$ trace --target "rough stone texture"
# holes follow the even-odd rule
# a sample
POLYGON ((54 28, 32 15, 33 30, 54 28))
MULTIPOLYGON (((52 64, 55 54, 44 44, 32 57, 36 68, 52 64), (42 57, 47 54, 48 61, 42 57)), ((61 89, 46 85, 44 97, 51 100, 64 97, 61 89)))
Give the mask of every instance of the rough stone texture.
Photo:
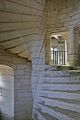
POLYGON ((25 58, 29 58, 27 59, 31 60, 32 46, 32 42, 38 40, 40 40, 40 36, 42 36, 42 25, 43 9, 44 11, 45 0, 39 0, 41 1, 33 0, 16 0, 17 1, 11 0, 0 0, 0 32, 0 46, 4 46, 2 47, 12 53, 16 54, 21 57, 25 58))
POLYGON ((79 8, 80 4, 80 1, 78 0, 46 0, 45 11, 44 13, 45 17, 45 25, 47 30, 46 34, 46 38, 45 42, 46 46, 45 45, 46 49, 45 53, 46 57, 46 63, 50 63, 50 45, 49 40, 50 42, 50 36, 52 33, 55 34, 62 34, 63 32, 66 33, 66 37, 68 49, 68 61, 70 65, 74 65, 77 61, 78 63, 78 52, 79 48, 78 43, 79 45, 79 40, 75 33, 75 28, 76 30, 78 26, 78 29, 77 34, 79 33, 80 21, 80 6, 79 8), (77 45, 77 50, 76 48, 77 45))
POLYGON ((8 114, 8 116, 12 116, 10 117, 14 118, 14 70, 13 69, 9 67, 4 65, 0 65, 0 109, 2 113, 8 114))
POLYGON ((32 94, 31 85, 31 63, 28 63, 24 64, 18 64, 16 65, 15 74, 14 73, 15 77, 15 81, 14 86, 15 90, 14 94, 15 92, 14 97, 14 108, 15 110, 14 113, 15 111, 14 115, 16 120, 22 120, 31 119, 32 117, 32 96, 31 92, 32 94))
MULTIPOLYGON (((11 88, 14 94, 14 96, 9 99, 12 100, 10 99, 14 100, 12 102, 14 111, 13 112, 13 117, 17 120, 31 119, 32 117, 32 98, 31 83, 31 71, 32 67, 31 66, 31 62, 28 62, 27 60, 19 58, 15 56, 5 52, 4 50, 0 49, 0 64, 6 65, 12 67, 14 71, 14 74, 13 79, 14 77, 13 81, 12 78, 9 78, 7 82, 7 78, 6 80, 7 76, 5 79, 6 83, 6 87, 5 85, 4 90, 5 88, 8 89, 8 82, 10 79, 11 81, 10 90, 11 88)), ((5 113, 6 113, 5 119, 6 118, 7 120, 7 116, 9 120, 10 116, 9 113, 10 114, 9 110, 8 110, 9 114, 7 113, 4 111, 8 109, 8 107, 5 105, 8 105, 6 101, 5 103, 7 104, 4 104, 4 108, 2 110, 1 106, 0 108, 4 114, 5 113)), ((8 94, 4 100, 6 100, 8 96, 10 97, 9 91, 7 94, 5 93, 6 95, 8 94)), ((6 72, 5 70, 5 74, 10 74, 10 70, 8 73, 8 69, 6 72)), ((11 107, 9 100, 7 100, 9 104, 11 107)), ((1 102, 0 100, 0 104, 2 104, 1 102)), ((7 92, 9 90, 5 91, 7 92)), ((3 99, 2 102, 4 102, 3 99)), ((2 93, 4 93, 3 91, 2 93)), ((3 83, 3 80, 2 81, 3 83)), ((9 108, 10 109, 10 107, 9 108)))
POLYGON ((80 71, 52 71, 49 70, 45 71, 38 75, 42 76, 40 80, 37 76, 37 79, 40 81, 36 83, 36 97, 34 104, 34 119, 37 120, 37 119, 40 120, 58 120, 79 120, 80 118, 80 71))
POLYGON ((52 33, 55 34, 59 34, 65 33, 66 35, 66 41, 68 45, 68 61, 70 65, 74 65, 78 60, 78 50, 79 46, 78 45, 80 36, 79 35, 80 31, 79 26, 80 28, 80 1, 78 0, 15 0, 1 0, 0 3, 0 46, 3 46, 0 50, 0 64, 8 65, 14 69, 14 103, 15 101, 14 108, 14 113, 15 119, 19 120, 22 119, 28 119, 28 115, 30 118, 33 114, 33 118, 37 120, 58 120, 56 119, 63 120, 79 120, 80 118, 79 112, 80 110, 80 91, 79 93, 80 87, 80 79, 79 75, 73 75, 68 72, 56 71, 56 68, 53 68, 54 71, 50 71, 50 67, 44 64, 50 64, 51 60, 50 45, 50 36, 52 33), (31 67, 31 63, 28 61, 23 58, 25 58, 27 58, 32 61, 32 69, 31 67), (32 92, 33 94, 33 110, 31 110, 32 108, 32 92), (11 55, 10 53, 14 54, 17 54, 15 55, 11 55), (17 55, 17 56, 23 57, 21 58, 15 56, 17 55), (48 68, 48 72, 46 68, 46 66, 48 68), (32 90, 31 87, 31 83, 32 85, 32 90), (4 49, 5 51, 1 50, 4 49), (32 70, 32 75, 31 73, 32 70))

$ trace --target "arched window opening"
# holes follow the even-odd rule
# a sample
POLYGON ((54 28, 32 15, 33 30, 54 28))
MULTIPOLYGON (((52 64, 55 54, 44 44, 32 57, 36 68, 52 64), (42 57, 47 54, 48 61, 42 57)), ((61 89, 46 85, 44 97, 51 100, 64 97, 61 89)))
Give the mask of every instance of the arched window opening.
POLYGON ((0 111, 2 115, 3 116, 7 116, 14 117, 14 72, 13 68, 10 67, 5 65, 0 65, 0 111))
POLYGON ((50 38, 51 50, 51 60, 54 65, 66 65, 67 63, 67 45, 66 40, 64 35, 60 34, 51 34, 50 38))

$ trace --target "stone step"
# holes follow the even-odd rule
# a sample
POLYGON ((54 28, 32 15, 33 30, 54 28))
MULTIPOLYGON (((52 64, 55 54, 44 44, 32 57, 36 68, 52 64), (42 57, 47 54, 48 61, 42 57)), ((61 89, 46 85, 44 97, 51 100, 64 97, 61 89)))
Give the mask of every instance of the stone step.
POLYGON ((56 100, 47 98, 39 97, 36 102, 38 103, 42 103, 40 104, 45 105, 53 107, 59 107, 59 108, 68 110, 79 113, 80 115, 80 105, 79 104, 67 103, 63 101, 56 100))
POLYGON ((47 120, 59 120, 57 118, 53 117, 47 113, 45 112, 44 114, 41 110, 35 109, 47 120))
POLYGON ((80 83, 76 83, 72 84, 71 83, 67 84, 66 83, 64 84, 60 83, 62 84, 57 84, 53 83, 55 84, 42 84, 39 86, 39 90, 48 91, 62 90, 63 91, 75 91, 73 92, 78 91, 80 92, 80 83))
POLYGON ((63 77, 76 76, 80 76, 80 70, 72 70, 68 71, 43 71, 43 74, 41 74, 45 76, 43 77, 63 77))
MULTIPOLYGON (((44 105, 39 103, 36 103, 35 107, 39 110, 41 110, 43 114, 44 113, 48 113, 48 115, 52 116, 52 117, 57 119, 58 120, 77 120, 75 119, 70 117, 58 111, 52 109, 47 106, 44 105)), ((49 120, 48 118, 47 120, 49 120)), ((54 120, 54 119, 53 118, 53 120, 54 120)))
MULTIPOLYGON (((54 111, 62 113, 62 114, 67 116, 73 119, 78 120, 80 119, 80 113, 78 113, 75 111, 76 112, 69 110, 66 109, 62 108, 64 109, 57 107, 50 106, 44 105, 42 106, 45 106, 51 109, 51 110, 55 110, 54 111)), ((47 113, 42 113, 39 109, 39 111, 43 116, 47 116, 45 118, 48 120, 57 120, 57 119, 51 116, 47 113)))
POLYGON ((48 92, 44 91, 39 91, 41 92, 37 92, 37 96, 45 97, 49 98, 47 97, 52 98, 58 98, 67 99, 80 100, 80 94, 76 93, 70 93, 66 92, 54 91, 55 92, 51 91, 46 91, 48 92))

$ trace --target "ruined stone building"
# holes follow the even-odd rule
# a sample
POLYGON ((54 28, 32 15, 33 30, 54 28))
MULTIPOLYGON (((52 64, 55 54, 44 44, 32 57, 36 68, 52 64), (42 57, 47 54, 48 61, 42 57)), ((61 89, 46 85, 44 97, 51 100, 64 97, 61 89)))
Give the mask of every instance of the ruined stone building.
POLYGON ((0 120, 80 120, 80 0, 0 0, 0 120))

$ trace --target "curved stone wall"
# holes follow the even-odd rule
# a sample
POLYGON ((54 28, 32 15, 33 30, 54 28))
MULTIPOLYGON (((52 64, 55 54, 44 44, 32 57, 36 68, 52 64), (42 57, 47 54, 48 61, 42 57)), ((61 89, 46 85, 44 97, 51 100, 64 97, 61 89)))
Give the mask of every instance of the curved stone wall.
MULTIPOLYGON (((8 83, 10 82, 7 82, 11 80, 11 78, 12 77, 6 76, 7 77, 1 80, 4 80, 4 84, 6 84, 2 90, 2 94, 3 96, 1 96, 1 90, 0 93, 0 109, 2 113, 3 119, 5 120, 9 119, 7 120, 19 120, 32 119, 32 103, 33 99, 32 97, 31 80, 31 74, 32 66, 31 62, 28 61, 24 59, 22 59, 16 56, 9 53, 8 53, 1 48, 0 49, 0 65, 5 65, 9 66, 14 69, 14 73, 13 78, 15 79, 11 81, 13 82, 8 83), (13 88, 13 93, 14 93, 12 97, 11 95, 12 103, 11 105, 9 101, 8 103, 9 98, 10 94, 9 96, 10 91, 5 87, 8 87, 6 86, 10 87, 11 91, 13 88), (12 104, 13 106, 13 116, 10 114, 9 109, 11 112, 10 108, 12 104), (1 98, 3 97, 4 100, 1 101, 1 98), (6 89, 7 89, 8 90, 4 90, 6 89), (9 77, 9 79, 7 78, 9 77), (8 97, 8 101, 7 99, 8 97)), ((7 74, 10 74, 10 70, 9 72, 7 68, 7 74)), ((5 77, 6 74, 6 70, 4 75, 5 77)), ((2 71, 1 67, 0 68, 2 71)))

